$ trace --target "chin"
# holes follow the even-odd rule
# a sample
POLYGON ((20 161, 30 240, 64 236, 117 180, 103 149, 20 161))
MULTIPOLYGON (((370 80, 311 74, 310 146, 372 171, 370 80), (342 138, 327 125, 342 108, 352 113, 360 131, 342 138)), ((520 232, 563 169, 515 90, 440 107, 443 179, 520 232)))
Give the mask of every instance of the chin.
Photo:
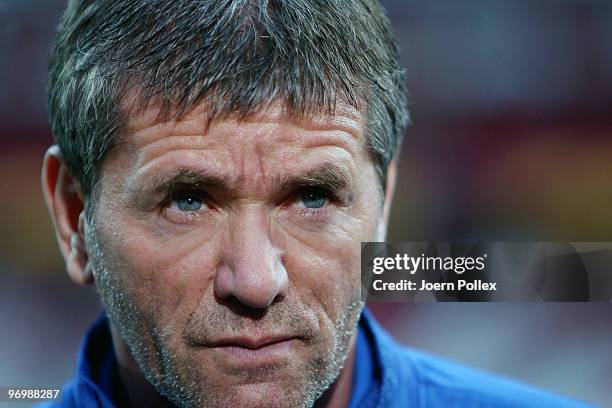
POLYGON ((220 389, 212 390, 196 395, 191 395, 186 398, 170 398, 177 406, 185 408, 224 408, 228 407, 237 408, 280 408, 311 407, 318 396, 311 392, 293 384, 272 382, 257 383, 236 385, 220 389))
POLYGON ((301 364, 270 367, 259 367, 255 369, 232 367, 231 371, 220 369, 211 361, 204 363, 191 361, 181 367, 194 367, 195 369, 177 372, 162 379, 162 383, 155 387, 160 394, 164 395, 176 405, 182 408, 251 407, 289 408, 298 407, 311 407, 324 391, 331 379, 330 374, 324 371, 313 371, 311 367, 301 364))
POLYGON ((313 402, 313 397, 303 390, 296 389, 295 384, 293 386, 285 383, 259 383, 257 384, 248 384, 236 387, 231 390, 225 401, 221 406, 230 407, 270 407, 287 408, 312 406, 313 402))

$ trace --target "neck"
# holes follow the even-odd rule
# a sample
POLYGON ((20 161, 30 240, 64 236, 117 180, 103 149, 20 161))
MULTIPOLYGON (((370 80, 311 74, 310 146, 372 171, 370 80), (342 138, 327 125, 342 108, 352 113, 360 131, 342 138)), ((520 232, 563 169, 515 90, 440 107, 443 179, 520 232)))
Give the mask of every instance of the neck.
MULTIPOLYGON (((111 324, 111 332, 113 344, 118 364, 118 368, 122 389, 121 400, 116 403, 121 407, 134 407, 145 406, 153 408, 165 408, 174 406, 170 401, 158 393, 155 389, 143 376, 128 348, 111 324)), ((313 408, 346 408, 350 402, 355 354, 356 335, 352 342, 345 364, 335 382, 327 389, 315 404, 313 408)))
POLYGON ((137 407, 144 406, 154 408, 165 408, 174 406, 170 401, 158 393, 155 389, 143 376, 128 348, 120 337, 115 329, 111 326, 111 334, 118 365, 119 376, 123 390, 121 394, 121 400, 116 402, 119 407, 137 407))
POLYGON ((346 408, 349 404, 352 391, 352 383, 354 367, 355 352, 356 334, 352 342, 345 364, 336 380, 314 405, 314 408, 346 408))

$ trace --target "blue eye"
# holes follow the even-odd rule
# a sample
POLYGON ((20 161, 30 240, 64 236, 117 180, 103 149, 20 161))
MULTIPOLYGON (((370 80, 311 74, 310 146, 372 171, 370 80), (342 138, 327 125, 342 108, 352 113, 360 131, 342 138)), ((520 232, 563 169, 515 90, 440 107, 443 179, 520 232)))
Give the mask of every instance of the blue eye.
POLYGON ((176 206, 180 211, 189 212, 194 212, 200 210, 204 204, 202 199, 199 195, 191 193, 185 193, 183 194, 178 194, 172 197, 172 205, 176 206))
POLYGON ((327 203, 327 198, 326 194, 322 191, 317 189, 309 189, 302 193, 301 199, 305 207, 314 209, 323 207, 327 203))

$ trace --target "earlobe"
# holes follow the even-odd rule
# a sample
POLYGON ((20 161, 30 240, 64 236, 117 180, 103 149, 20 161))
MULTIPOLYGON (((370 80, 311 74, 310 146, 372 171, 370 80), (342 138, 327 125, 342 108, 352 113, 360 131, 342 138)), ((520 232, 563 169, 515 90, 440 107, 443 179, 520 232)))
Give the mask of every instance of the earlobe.
POLYGON ((76 181, 71 175, 61 156, 58 146, 54 145, 47 150, 44 160, 42 172, 42 186, 46 204, 53 222, 60 250, 65 260, 68 273, 72 280, 77 283, 85 285, 93 282, 93 278, 88 260, 88 255, 86 250, 84 234, 84 205, 76 181))
POLYGON ((85 233, 84 229, 85 219, 85 213, 81 210, 78 221, 78 232, 71 234, 70 252, 66 260, 67 271, 73 281, 82 285, 87 285, 94 282, 91 265, 85 243, 85 233))

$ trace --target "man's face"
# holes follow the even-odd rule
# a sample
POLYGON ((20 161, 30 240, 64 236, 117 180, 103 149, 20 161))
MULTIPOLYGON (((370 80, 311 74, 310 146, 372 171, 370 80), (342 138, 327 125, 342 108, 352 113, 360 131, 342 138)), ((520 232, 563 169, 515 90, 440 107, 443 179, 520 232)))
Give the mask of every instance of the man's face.
POLYGON ((207 129, 197 110, 181 121, 158 123, 150 112, 130 118, 124 142, 104 159, 94 220, 87 232, 87 248, 93 264, 96 284, 112 324, 131 351, 142 372, 157 390, 179 405, 222 406, 296 406, 312 403, 339 374, 352 342, 360 310, 360 242, 374 239, 381 222, 382 200, 379 181, 366 148, 362 115, 350 108, 341 106, 334 117, 318 117, 298 122, 288 120, 273 108, 244 121, 228 120, 215 122, 207 129))

